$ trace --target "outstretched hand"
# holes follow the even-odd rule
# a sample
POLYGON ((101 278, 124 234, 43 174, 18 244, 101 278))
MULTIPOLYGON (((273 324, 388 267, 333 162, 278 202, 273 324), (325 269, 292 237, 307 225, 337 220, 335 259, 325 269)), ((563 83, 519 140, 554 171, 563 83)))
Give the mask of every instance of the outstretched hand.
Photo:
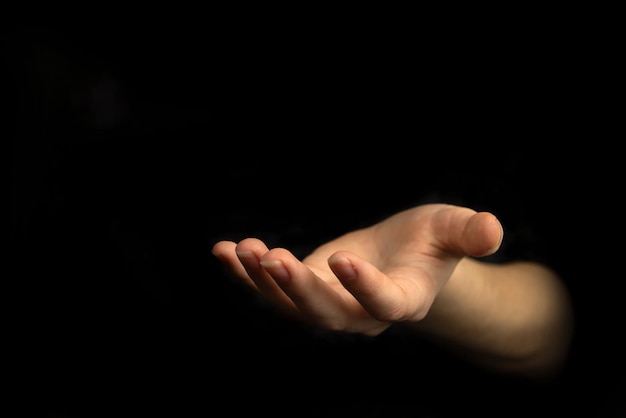
POLYGON ((427 204, 400 212, 372 226, 347 233, 322 245, 300 261, 289 250, 282 248, 269 249, 260 239, 246 238, 239 242, 223 241, 215 243, 211 252, 223 263, 229 273, 255 289, 276 308, 290 317, 327 330, 354 332, 372 336, 380 334, 395 322, 419 321, 425 317, 437 296, 452 274, 459 261, 467 256, 480 257, 492 254, 499 249, 503 236, 502 226, 494 214, 446 204, 427 204))

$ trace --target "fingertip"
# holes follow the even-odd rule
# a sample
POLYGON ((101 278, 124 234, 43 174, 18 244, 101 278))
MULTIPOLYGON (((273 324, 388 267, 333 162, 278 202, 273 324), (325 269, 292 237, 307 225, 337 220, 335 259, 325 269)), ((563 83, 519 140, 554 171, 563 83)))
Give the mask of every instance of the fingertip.
POLYGON ((222 244, 223 246, 222 241, 217 241, 219 242, 216 242, 212 245, 210 250, 211 252, 211 253, 215 254, 220 251, 219 250, 219 249, 222 244))
POLYGON ((229 241, 219 241, 215 243, 214 243, 210 251, 215 257, 219 259, 223 258, 224 254, 233 249, 237 245, 233 242, 229 241))
POLYGON ((502 225, 497 217, 493 214, 489 212, 478 212, 469 219, 464 232, 464 241, 466 245, 465 251, 470 255, 479 257, 494 254, 499 249, 504 237, 504 231, 502 225))
POLYGON ((495 253, 500 247, 503 241, 504 237, 504 229, 501 223, 496 218, 497 228, 497 237, 495 241, 495 243, 490 250, 490 254, 495 253))
POLYGON ((285 266, 282 260, 261 260, 259 263, 274 279, 280 282, 285 283, 291 279, 291 275, 285 266))
POLYGON ((268 247, 260 239, 254 238, 244 238, 237 243, 233 243, 234 251, 240 259, 244 258, 246 259, 253 258, 260 259, 263 255, 269 251, 268 247))
POLYGON ((357 272, 355 267, 351 260, 344 256, 340 254, 335 254, 328 258, 328 264, 331 269, 336 276, 342 280, 351 280, 357 277, 357 272))

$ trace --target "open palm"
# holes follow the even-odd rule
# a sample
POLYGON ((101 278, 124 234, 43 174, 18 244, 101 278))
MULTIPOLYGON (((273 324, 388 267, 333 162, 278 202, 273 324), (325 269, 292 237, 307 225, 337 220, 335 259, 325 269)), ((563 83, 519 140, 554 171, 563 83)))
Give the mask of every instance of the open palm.
POLYGON ((230 273, 257 290, 274 306, 287 315, 325 329, 377 335, 397 321, 418 321, 423 318, 461 259, 466 256, 480 257, 496 252, 502 240, 502 227, 494 215, 457 206, 442 204, 429 204, 409 209, 392 216, 370 227, 350 232, 320 246, 302 260, 298 260, 291 252, 283 248, 270 249, 259 239, 247 238, 239 242, 221 241, 214 245, 213 252, 224 264, 230 273))

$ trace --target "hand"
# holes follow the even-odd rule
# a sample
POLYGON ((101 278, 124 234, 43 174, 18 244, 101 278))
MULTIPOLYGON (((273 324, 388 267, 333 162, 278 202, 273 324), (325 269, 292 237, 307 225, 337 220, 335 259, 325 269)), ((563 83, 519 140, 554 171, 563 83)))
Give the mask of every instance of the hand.
POLYGON ((247 238, 239 242, 219 241, 213 247, 212 252, 224 265, 229 273, 258 291, 276 308, 288 316, 326 330, 353 332, 374 336, 380 334, 395 322, 420 321, 426 316, 435 299, 447 282, 460 260, 467 256, 478 257, 489 255, 497 251, 502 241, 504 229, 494 214, 446 204, 427 204, 400 212, 370 227, 350 232, 319 247, 301 261, 285 248, 270 249, 259 239, 247 238))

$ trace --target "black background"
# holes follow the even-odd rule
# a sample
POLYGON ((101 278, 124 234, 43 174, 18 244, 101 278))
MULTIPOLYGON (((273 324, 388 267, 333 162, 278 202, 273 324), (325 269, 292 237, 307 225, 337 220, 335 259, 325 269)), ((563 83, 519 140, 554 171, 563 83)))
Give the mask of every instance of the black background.
POLYGON ((603 83, 581 67, 580 47, 601 63, 602 54, 577 39, 543 41, 540 48, 523 37, 479 42, 459 39, 433 45, 432 39, 407 40, 399 35, 323 37, 318 32, 295 34, 274 29, 245 32, 236 27, 220 33, 202 28, 122 28, 99 25, 76 28, 35 26, 10 28, 5 37, 11 142, 10 237, 10 284, 17 284, 17 305, 8 317, 16 332, 17 387, 24 413, 45 416, 149 415, 265 413, 281 416, 455 416, 460 411, 491 416, 523 416, 543 410, 546 415, 585 411, 612 417, 622 406, 617 397, 623 388, 622 343, 618 342, 621 300, 610 238, 620 223, 615 201, 618 169, 604 127, 615 111, 594 107, 603 83), (215 241, 255 236, 301 255, 330 238, 418 203, 442 200, 494 212, 505 225, 505 242, 493 262, 527 258, 548 263, 561 273, 572 293, 578 318, 575 342, 564 376, 548 384, 521 382, 478 371, 416 338, 390 332, 376 339, 333 335, 301 328, 276 316, 261 300, 226 276, 209 253, 215 241))

